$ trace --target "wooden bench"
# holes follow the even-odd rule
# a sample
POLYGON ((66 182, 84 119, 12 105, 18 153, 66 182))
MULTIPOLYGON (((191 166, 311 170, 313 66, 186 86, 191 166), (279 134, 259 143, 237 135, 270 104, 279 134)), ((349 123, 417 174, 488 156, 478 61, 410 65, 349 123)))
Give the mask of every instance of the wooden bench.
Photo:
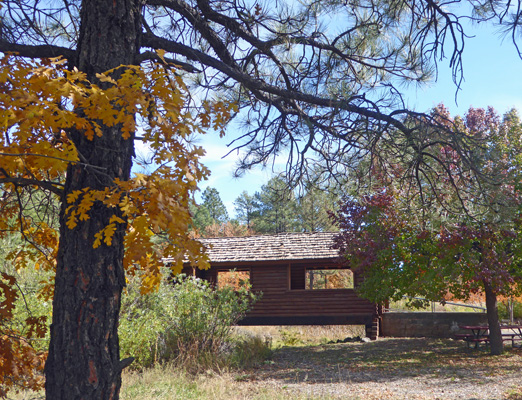
MULTIPOLYGON (((489 344, 489 336, 485 336, 478 338, 471 334, 455 334, 454 337, 457 340, 462 340, 466 341, 469 347, 470 343, 474 343, 476 344, 482 343, 489 344)), ((515 347, 515 340, 521 340, 520 335, 513 333, 502 333, 502 341, 511 341, 513 347, 515 347)))
POLYGON ((489 343, 489 338, 488 336, 476 337, 472 334, 455 334, 454 337, 458 340, 462 340, 466 341, 468 348, 470 345, 470 343, 474 343, 477 348, 479 343, 485 343, 487 346, 489 343))
POLYGON ((474 337, 473 336, 472 334, 455 334, 454 337, 455 339, 460 340, 466 340, 474 337))
MULTIPOLYGON (((463 326, 460 328, 464 329, 471 330, 471 333, 456 334, 454 335, 455 339, 458 339, 466 341, 469 347, 469 343, 475 343, 475 348, 478 348, 479 343, 484 342, 487 346, 490 342, 489 331, 489 326, 483 325, 485 326, 463 326)), ((501 335, 503 341, 511 341, 513 347, 515 347, 515 340, 522 340, 522 325, 503 325, 500 330, 504 330, 501 335)))
POLYGON ((515 340, 521 340, 521 338, 519 334, 513 333, 503 333, 502 336, 503 341, 507 341, 511 340, 513 348, 514 346, 515 348, 515 340))

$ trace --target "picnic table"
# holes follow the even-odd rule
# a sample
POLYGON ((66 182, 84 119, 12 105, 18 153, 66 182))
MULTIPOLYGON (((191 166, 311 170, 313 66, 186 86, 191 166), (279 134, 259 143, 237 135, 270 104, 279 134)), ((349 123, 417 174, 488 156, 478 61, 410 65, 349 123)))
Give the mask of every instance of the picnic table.
MULTIPOLYGON (((463 340, 467 342, 468 346, 473 343, 477 349, 480 343, 489 344, 489 326, 485 325, 474 325, 472 326, 461 326, 461 329, 471 331, 470 333, 456 334, 454 338, 463 340)), ((502 337, 503 341, 511 340, 513 348, 515 345, 515 340, 522 340, 522 325, 501 325, 502 337)))

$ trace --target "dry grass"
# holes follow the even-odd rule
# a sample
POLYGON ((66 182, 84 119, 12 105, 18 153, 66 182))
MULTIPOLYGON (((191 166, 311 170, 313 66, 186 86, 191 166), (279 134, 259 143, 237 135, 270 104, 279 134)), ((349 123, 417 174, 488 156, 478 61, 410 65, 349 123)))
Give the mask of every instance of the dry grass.
MULTIPOLYGON (((148 400, 197 399, 220 400, 243 399, 270 400, 285 400, 292 396, 278 385, 259 383, 251 384, 248 374, 227 372, 223 371, 218 373, 211 371, 194 376, 186 374, 170 366, 151 368, 141 373, 132 372, 123 374, 123 386, 121 394, 121 400, 148 400)), ((295 399, 305 399, 306 396, 299 395, 291 397, 295 399)))
POLYGON ((463 343, 450 340, 418 339, 382 339, 376 342, 284 347, 275 351, 272 360, 256 368, 237 371, 209 371, 195 376, 184 374, 170 366, 153 368, 142 373, 125 373, 122 400, 205 399, 220 400, 337 399, 414 400, 437 399, 487 399, 522 400, 522 371, 522 350, 508 348, 504 355, 492 357, 484 350, 468 349, 463 343))
POLYGON ((236 332, 241 333, 245 333, 259 336, 270 342, 273 348, 279 348, 285 346, 305 346, 323 344, 333 341, 359 336, 364 338, 365 332, 365 326, 359 326, 333 325, 331 326, 244 326, 235 328, 236 332))
POLYGON ((389 307, 391 310, 395 310, 417 312, 469 312, 484 313, 485 307, 485 302, 478 299, 474 302, 463 302, 455 300, 445 304, 435 302, 420 308, 416 308, 409 305, 409 300, 405 299, 394 301, 390 302, 389 307), (482 307, 484 310, 476 308, 466 307, 467 306, 482 307), (462 304, 463 305, 452 304, 454 303, 462 304), (432 306, 434 307, 432 310, 432 306))
MULTIPOLYGON (((362 334, 361 328, 335 327, 251 327, 238 329, 249 334, 270 337, 277 346, 271 359, 254 367, 239 369, 207 370, 197 374, 189 374, 172 365, 157 366, 140 372, 125 371, 123 375, 121 400, 163 400, 182 399, 215 400, 352 399, 397 400, 474 399, 522 400, 522 349, 508 347, 506 353, 500 356, 490 356, 485 349, 468 349, 464 343, 451 340, 423 339, 383 339, 369 343, 324 344, 328 342, 362 334), (284 341, 296 336, 300 342, 293 346, 283 345, 284 341)), ((41 395, 22 395, 9 397, 17 400, 42 399, 41 395)))

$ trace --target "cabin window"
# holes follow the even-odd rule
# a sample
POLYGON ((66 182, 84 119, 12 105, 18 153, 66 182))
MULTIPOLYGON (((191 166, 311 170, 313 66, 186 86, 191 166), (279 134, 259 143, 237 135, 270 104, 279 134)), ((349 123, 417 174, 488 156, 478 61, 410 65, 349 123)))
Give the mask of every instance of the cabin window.
POLYGON ((305 278, 305 289, 309 290, 328 289, 354 289, 354 279, 353 272, 349 269, 321 269, 307 268, 305 278))
POLYGON ((218 289, 227 288, 231 288, 237 290, 244 288, 249 288, 251 284, 250 273, 250 269, 245 269, 239 270, 233 269, 235 270, 225 270, 217 271, 217 285, 218 289))

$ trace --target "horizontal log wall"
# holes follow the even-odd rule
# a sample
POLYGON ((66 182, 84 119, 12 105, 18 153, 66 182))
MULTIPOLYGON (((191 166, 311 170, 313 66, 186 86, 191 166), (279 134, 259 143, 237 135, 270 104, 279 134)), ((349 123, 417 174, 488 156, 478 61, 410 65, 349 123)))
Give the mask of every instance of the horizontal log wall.
POLYGON ((373 314, 377 311, 375 304, 358 297, 353 289, 294 290, 290 290, 289 266, 276 265, 274 266, 256 266, 251 269, 251 281, 253 290, 263 292, 262 298, 255 304, 253 309, 248 315, 249 317, 258 316, 308 316, 312 315, 329 316, 334 316, 352 314, 373 314))
MULTIPOLYGON (((234 269, 243 270, 250 270, 250 281, 254 292, 262 292, 262 297, 247 315, 246 321, 251 320, 264 323, 275 321, 279 324, 283 321, 302 324, 312 323, 320 324, 322 320, 326 324, 368 324, 378 315, 377 305, 357 296, 353 289, 321 289, 317 290, 291 289, 297 287, 304 288, 305 271, 306 267, 312 268, 323 267, 330 269, 340 267, 331 260, 324 260, 312 262, 301 261, 292 263, 285 262, 259 263, 243 263, 239 264, 229 263, 214 265, 208 270, 188 270, 183 272, 208 280, 215 285, 218 271, 234 269)), ((355 274, 355 285, 361 282, 361 277, 355 274)))

